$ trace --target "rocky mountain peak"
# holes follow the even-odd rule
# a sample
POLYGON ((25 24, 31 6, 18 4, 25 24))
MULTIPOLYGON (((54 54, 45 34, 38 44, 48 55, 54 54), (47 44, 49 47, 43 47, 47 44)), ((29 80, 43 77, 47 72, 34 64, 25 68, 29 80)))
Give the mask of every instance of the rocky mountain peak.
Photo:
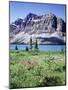
POLYGON ((23 19, 19 18, 15 21, 14 22, 15 25, 11 24, 10 27, 11 30, 10 31, 14 32, 12 31, 16 32, 14 31, 18 32, 16 31, 20 32, 18 31, 24 31, 24 33, 30 33, 28 34, 39 33, 43 33, 50 32, 51 33, 57 30, 58 31, 65 32, 65 28, 66 26, 64 20, 61 19, 63 18, 58 18, 55 14, 51 13, 39 16, 35 14, 31 13, 30 13, 23 19))
POLYGON ((38 16, 36 14, 30 13, 25 17, 24 21, 27 22, 29 19, 29 21, 36 18, 38 16))
POLYGON ((45 36, 49 36, 49 38, 51 34, 54 38, 54 34, 55 35, 59 37, 65 35, 66 31, 66 23, 62 18, 58 18, 55 14, 51 13, 43 15, 38 15, 31 13, 29 13, 24 19, 20 18, 19 18, 12 23, 10 25, 10 36, 14 36, 19 35, 17 37, 21 34, 19 33, 23 33, 20 35, 24 34, 22 35, 28 35, 26 34, 31 35, 41 35, 45 34, 45 36))

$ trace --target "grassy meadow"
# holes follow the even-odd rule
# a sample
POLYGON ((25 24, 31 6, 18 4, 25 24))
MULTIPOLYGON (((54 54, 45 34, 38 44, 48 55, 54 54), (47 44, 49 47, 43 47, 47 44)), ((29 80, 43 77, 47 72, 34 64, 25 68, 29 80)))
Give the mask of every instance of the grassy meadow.
POLYGON ((10 51, 10 88, 18 88, 37 87, 52 86, 58 86, 65 85, 65 68, 66 70, 65 61, 65 53, 63 52, 51 52, 35 51, 25 51, 14 50, 10 51))

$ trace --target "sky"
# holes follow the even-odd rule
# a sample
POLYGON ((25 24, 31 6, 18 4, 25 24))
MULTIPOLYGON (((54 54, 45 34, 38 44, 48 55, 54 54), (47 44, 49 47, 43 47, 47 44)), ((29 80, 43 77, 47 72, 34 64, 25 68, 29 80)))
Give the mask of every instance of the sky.
POLYGON ((66 9, 65 5, 61 4, 62 5, 58 4, 49 4, 43 3, 45 4, 41 3, 34 3, 22 2, 18 2, 10 1, 10 23, 11 23, 17 19, 17 18, 21 18, 24 19, 25 18, 27 14, 32 13, 39 15, 43 15, 47 14, 52 13, 59 17, 61 17, 65 22, 65 10, 66 12, 65 8, 66 9))

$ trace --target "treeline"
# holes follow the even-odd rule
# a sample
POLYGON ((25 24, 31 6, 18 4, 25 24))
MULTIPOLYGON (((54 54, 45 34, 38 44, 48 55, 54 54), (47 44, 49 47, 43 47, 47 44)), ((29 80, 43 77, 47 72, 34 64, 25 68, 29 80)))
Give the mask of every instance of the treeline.
POLYGON ((37 37, 34 44, 33 45, 32 38, 31 36, 30 41, 30 47, 26 46, 26 51, 32 51, 33 50, 38 51, 39 47, 38 49, 38 44, 37 37), (33 48, 33 46, 34 46, 34 47, 33 48))
MULTIPOLYGON (((38 51, 39 47, 38 49, 38 42, 36 37, 36 39, 34 44, 33 45, 32 37, 30 38, 29 47, 27 46, 25 47, 25 51, 32 51, 33 50, 38 51)), ((18 50, 18 48, 16 44, 15 50, 18 50)))

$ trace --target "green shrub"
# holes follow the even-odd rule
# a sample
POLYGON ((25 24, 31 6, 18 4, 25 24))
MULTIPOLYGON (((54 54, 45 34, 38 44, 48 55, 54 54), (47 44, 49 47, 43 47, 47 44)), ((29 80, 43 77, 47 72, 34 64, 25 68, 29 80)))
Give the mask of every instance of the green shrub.
POLYGON ((59 76, 50 76, 49 78, 47 75, 43 81, 42 86, 57 86, 64 85, 62 78, 59 76))
POLYGON ((63 69, 63 71, 66 71, 66 66, 64 64, 63 69))
MULTIPOLYGON (((64 60, 62 61, 61 59, 60 61, 58 60, 56 61, 50 60, 50 55, 44 52, 43 54, 41 51, 41 55, 39 51, 38 53, 34 51, 28 51, 30 52, 23 51, 25 52, 18 52, 20 53, 13 52, 15 53, 10 53, 11 57, 10 66, 10 88, 16 88, 31 87, 36 87, 41 86, 39 87, 44 86, 54 86, 61 85, 65 85, 65 69, 66 69, 65 65, 64 60)), ((63 55, 61 54, 58 56, 62 56, 62 60, 63 59, 63 55)), ((52 55, 56 55, 58 54, 54 54, 52 55)))
POLYGON ((59 67, 55 69, 55 71, 62 72, 63 72, 63 68, 61 67, 59 67))

